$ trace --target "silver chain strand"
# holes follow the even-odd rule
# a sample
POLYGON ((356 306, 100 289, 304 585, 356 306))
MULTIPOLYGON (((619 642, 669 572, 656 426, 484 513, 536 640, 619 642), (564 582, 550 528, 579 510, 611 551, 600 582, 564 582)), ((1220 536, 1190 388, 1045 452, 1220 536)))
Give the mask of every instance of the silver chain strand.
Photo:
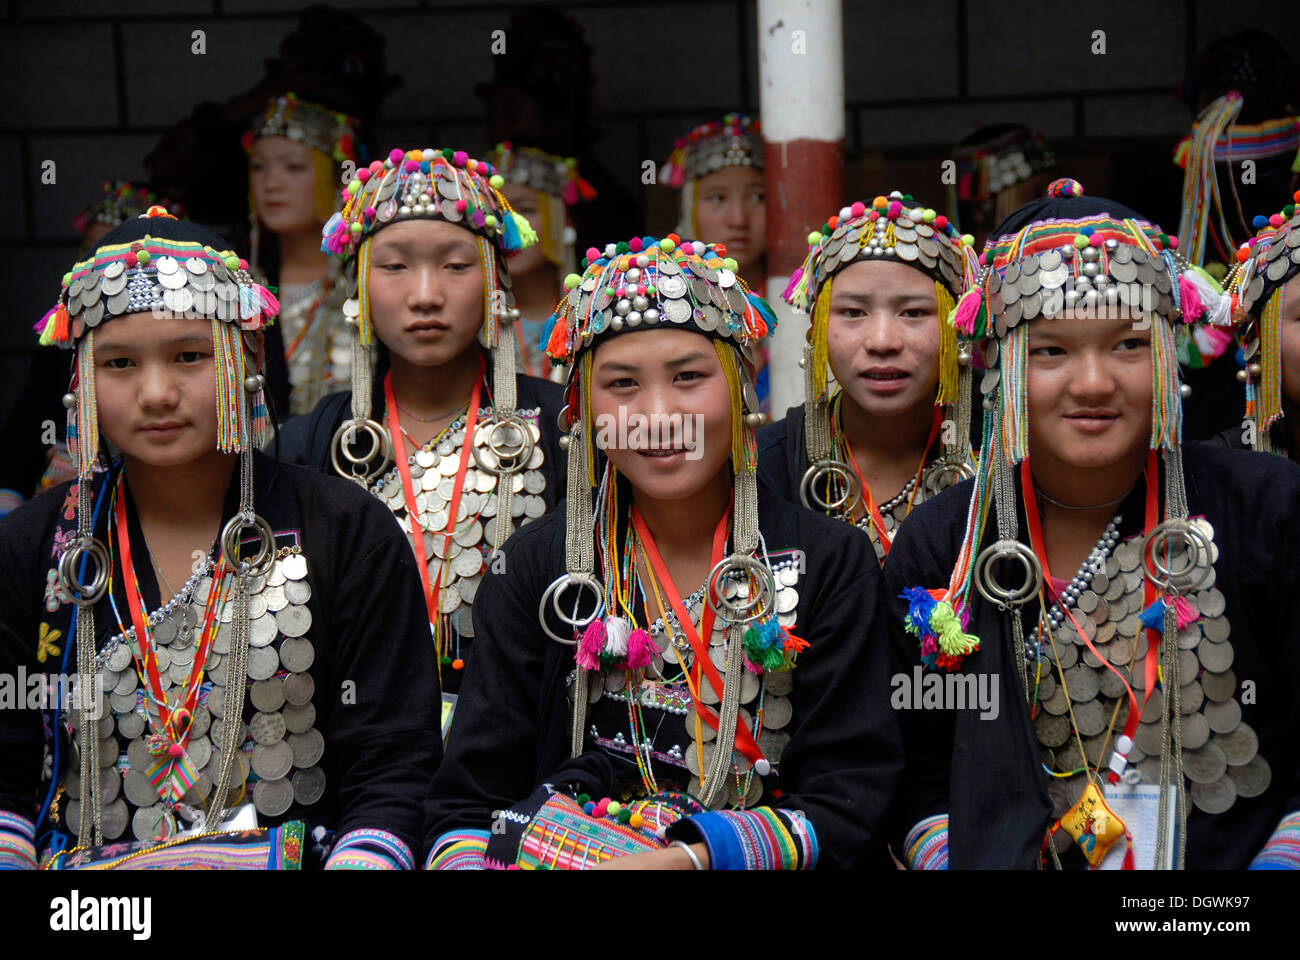
POLYGON ((811 344, 805 344, 803 351, 803 358, 805 389, 805 447, 811 463, 815 464, 828 458, 830 454, 829 406, 827 402, 817 400, 814 394, 813 377, 813 348, 811 344))
MULTIPOLYGON (((567 465, 567 508, 570 519, 566 524, 565 566, 566 572, 589 574, 595 570, 594 537, 591 490, 588 484, 586 446, 582 421, 580 417, 573 425, 568 436, 569 441, 567 465)), ((583 752, 588 701, 589 672, 579 666, 576 670, 574 701, 574 716, 571 734, 571 756, 576 757, 583 752)), ((580 365, 574 375, 581 377, 580 365)), ((582 396, 581 385, 577 395, 582 396)))
MULTIPOLYGON (((1018 541, 1018 519, 1014 476, 1011 466, 1007 463, 1002 441, 1002 403, 995 407, 992 434, 992 449, 989 455, 993 458, 994 470, 994 498, 999 539, 1018 541)), ((1021 686, 1027 700, 1029 696, 1029 680, 1025 657, 1025 645, 1023 624, 1019 609, 1014 609, 1010 612, 1014 657, 1021 686)))
MULTIPOLYGON (((98 712, 100 704, 97 698, 93 706, 88 702, 95 693, 96 674, 94 664, 96 639, 93 606, 86 605, 77 607, 76 618, 79 687, 79 708, 80 776, 84 791, 88 787, 90 803, 81 803, 77 843, 82 846, 102 845, 102 793, 99 775, 97 726, 91 715, 98 712)), ((93 518, 90 491, 94 471, 78 478, 78 537, 84 542, 93 535, 93 518)))
MULTIPOLYGON (((1182 751, 1181 695, 1179 685, 1181 681, 1178 659, 1176 612, 1172 605, 1167 605, 1164 614, 1164 631, 1162 639, 1162 658, 1166 675, 1164 704, 1162 711, 1162 743, 1160 773, 1160 799, 1157 824, 1157 842, 1156 861, 1158 868, 1168 855, 1166 836, 1168 829, 1167 803, 1170 789, 1175 789, 1177 796, 1177 861, 1174 868, 1181 870, 1185 868, 1186 828, 1187 813, 1182 751)), ((1180 444, 1175 444, 1172 449, 1164 450, 1165 476, 1165 519, 1185 520, 1188 512, 1180 444)))
POLYGON ((352 376, 353 388, 351 400, 352 419, 359 422, 370 419, 372 411, 373 375, 370 360, 370 350, 361 344, 359 326, 356 326, 352 339, 352 376))
MULTIPOLYGON (((227 681, 224 701, 221 770, 209 802, 206 824, 210 829, 221 821, 229 790, 232 768, 244 738, 245 726, 242 722, 246 689, 250 630, 249 615, 250 583, 252 576, 246 568, 236 573, 233 589, 233 611, 229 652, 227 656, 227 681)), ((250 443, 242 452, 240 463, 240 515, 246 519, 253 518, 252 491, 252 456, 250 443)), ((233 567, 235 558, 228 558, 233 567)), ((274 552, 274 542, 269 547, 274 552)), ((213 589, 219 589, 214 582, 213 589)))
MULTIPOLYGON (((507 318, 499 318, 497 343, 493 350, 493 415, 497 422, 513 417, 515 410, 515 339, 507 318)), ((500 550, 513 528, 513 484, 514 470, 498 469, 497 476, 498 509, 494 526, 493 551, 500 550)), ((473 438, 467 438, 467 442, 473 442, 473 438)))
POLYGON ((972 412, 973 368, 971 362, 958 365, 958 398, 956 408, 955 436, 954 442, 947 451, 951 463, 968 464, 972 457, 970 430, 972 412))

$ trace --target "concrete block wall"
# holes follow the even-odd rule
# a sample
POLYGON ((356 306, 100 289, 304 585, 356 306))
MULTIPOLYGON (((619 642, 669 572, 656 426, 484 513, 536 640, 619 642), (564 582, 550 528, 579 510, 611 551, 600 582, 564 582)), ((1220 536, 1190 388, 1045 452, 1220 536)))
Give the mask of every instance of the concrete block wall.
MULTIPOLYGON (((949 145, 975 123, 1018 120, 1040 127, 1062 154, 1104 178, 1118 143, 1158 168, 1189 124, 1187 109, 1172 95, 1196 51, 1220 34, 1251 26, 1288 36, 1288 5, 1258 0, 1236 0, 1230 22, 1209 4, 1172 0, 1061 10, 1030 0, 923 0, 908 4, 871 0, 843 0, 850 190, 879 191, 903 175, 920 195, 949 145), (1090 50, 1094 30, 1105 30, 1107 54, 1097 57, 1090 50)), ((142 178, 141 159, 161 134, 203 99, 222 101, 251 87, 304 6, 299 0, 8 0, 0 3, 0 82, 7 94, 0 115, 0 163, 8 174, 0 200, 0 253, 13 280, 6 324, 0 326, 0 352, 26 349, 30 326, 49 304, 76 250, 71 220, 104 178, 142 178), (41 183, 42 162, 56 161, 56 183, 41 183), (192 53, 194 30, 205 31, 206 54, 192 53)), ((735 109, 758 113, 757 14, 754 0, 664 0, 651 6, 604 0, 576 0, 559 6, 582 23, 592 50, 601 138, 595 149, 600 163, 645 203, 647 229, 667 230, 673 221, 673 198, 666 190, 640 184, 641 163, 664 160, 675 137, 693 125, 735 109)), ((378 145, 453 144, 477 154, 487 148, 475 86, 492 76, 491 31, 507 28, 511 3, 489 0, 349 0, 347 4, 388 39, 388 69, 405 79, 385 104, 378 145)))

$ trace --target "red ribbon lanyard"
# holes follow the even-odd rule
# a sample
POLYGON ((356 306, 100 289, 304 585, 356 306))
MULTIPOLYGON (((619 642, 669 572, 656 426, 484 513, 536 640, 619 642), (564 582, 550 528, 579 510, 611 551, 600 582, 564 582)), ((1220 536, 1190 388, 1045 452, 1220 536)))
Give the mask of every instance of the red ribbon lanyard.
MULTIPOLYGON (((149 686, 151 695, 159 709, 159 729, 169 731, 175 741, 183 746, 188 739, 189 725, 182 730, 171 729, 171 718, 174 711, 169 709, 156 664, 156 654, 151 645, 151 633, 147 630, 143 604, 134 570, 122 483, 119 476, 115 507, 116 528, 121 547, 123 571, 128 606, 140 653, 135 656, 137 667, 149 686)), ((213 584, 209 592, 200 633, 200 642, 184 689, 186 697, 176 705, 192 714, 196 704, 207 657, 215 638, 214 622, 218 597, 224 582, 225 561, 224 555, 213 574, 213 584)))
MULTIPOLYGON (((424 530, 420 522, 406 450, 391 380, 391 370, 384 378, 384 389, 387 415, 396 456, 396 463, 402 484, 406 509, 411 531, 411 538, 425 595, 430 625, 436 621, 439 611, 438 591, 445 562, 440 567, 437 578, 431 585, 429 577, 427 556, 423 538, 424 530)), ((465 431, 466 441, 461 453, 450 505, 447 527, 444 533, 443 552, 453 534, 469 458, 464 454, 473 442, 473 434, 476 427, 486 361, 480 353, 478 375, 470 399, 465 431)))
MULTIPOLYGON (((867 512, 886 557, 889 553, 892 545, 892 540, 885 527, 883 518, 875 502, 871 489, 864 479, 857 464, 846 435, 844 441, 848 462, 852 468, 859 482, 861 491, 865 494, 867 503, 867 512)), ((941 428, 942 418, 941 408, 936 407, 924 453, 914 479, 912 497, 916 494, 915 485, 919 483, 931 448, 941 428)))
MULTIPOLYGON (((1052 584, 1039 517, 1033 480, 1028 457, 1021 464, 1021 477, 1032 547, 1040 562, 1046 586, 1094 656, 1122 681, 1130 702, 1130 711, 1122 734, 1131 739, 1140 719, 1140 714, 1152 692, 1157 665, 1160 635, 1158 631, 1148 631, 1148 650, 1144 665, 1146 684, 1141 708, 1130 685, 1111 663, 1108 657, 1098 652, 1052 584)), ((1158 508, 1156 495, 1158 478, 1155 450, 1149 452, 1145 475, 1147 494, 1144 530, 1150 530, 1155 526, 1158 508)), ((1154 587, 1148 579, 1145 590, 1146 605, 1153 601, 1154 587)))
MULTIPOLYGON (((632 520, 638 537, 664 592, 667 596, 694 655, 693 671, 696 692, 700 689, 700 669, 721 698, 723 684, 700 636, 711 636, 714 612, 706 597, 699 632, 694 626, 650 533, 637 509, 632 507, 632 520)), ((735 741, 736 747, 753 763, 763 756, 750 731, 738 717, 735 741)), ((710 571, 723 559, 731 510, 727 509, 714 531, 710 567, 710 571)), ((696 702, 697 713, 714 729, 718 729, 718 720, 706 705, 696 702)), ((734 664, 731 669, 745 669, 743 664, 734 664)))

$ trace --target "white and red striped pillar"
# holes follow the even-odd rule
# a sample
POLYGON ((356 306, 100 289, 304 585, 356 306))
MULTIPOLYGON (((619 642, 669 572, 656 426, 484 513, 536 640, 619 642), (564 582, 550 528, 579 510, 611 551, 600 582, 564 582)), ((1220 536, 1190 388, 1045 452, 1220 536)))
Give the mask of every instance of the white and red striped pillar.
POLYGON ((841 0, 758 0, 758 36, 761 119, 765 142, 767 297, 780 321, 769 347, 772 418, 781 419, 788 407, 803 402, 803 376, 798 364, 809 321, 780 300, 782 291, 807 253, 807 236, 844 204, 844 141, 845 125, 842 13, 841 0))

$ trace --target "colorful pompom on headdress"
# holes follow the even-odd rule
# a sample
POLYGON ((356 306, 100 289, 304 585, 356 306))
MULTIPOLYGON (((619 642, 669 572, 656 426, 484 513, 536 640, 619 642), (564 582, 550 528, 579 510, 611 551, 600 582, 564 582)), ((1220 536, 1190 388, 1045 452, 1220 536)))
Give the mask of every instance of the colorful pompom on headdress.
POLYGON ((722 120, 701 124, 676 141, 673 152, 660 169, 659 180, 664 185, 681 190, 679 222, 679 232, 697 235, 699 230, 696 215, 695 183, 701 178, 729 166, 749 167, 762 172, 764 165, 764 144, 761 132, 761 123, 741 114, 728 114, 722 120))
POLYGON ((1271 430, 1283 417, 1282 392, 1282 356, 1279 325, 1287 284, 1300 270, 1300 190, 1288 205, 1270 216, 1256 216, 1253 223, 1258 233, 1237 250, 1235 265, 1227 284, 1234 306, 1233 311, 1242 345, 1238 378, 1246 386, 1246 416, 1253 424, 1252 447, 1257 450, 1279 452, 1271 430))
MULTIPOLYGON (((593 591, 600 600, 590 618, 571 623, 583 635, 578 647, 573 744, 580 751, 585 730, 588 672, 613 659, 634 667, 650 652, 635 630, 630 634, 617 612, 615 570, 596 571, 595 530, 617 524, 617 473, 608 461, 599 485, 591 395, 594 349, 606 339, 662 329, 691 331, 710 338, 729 386, 731 405, 731 461, 733 473, 731 556, 725 562, 730 576, 749 579, 753 596, 765 595, 756 581, 771 573, 754 555, 758 547, 756 429, 764 423, 753 384, 752 345, 775 327, 776 319, 769 306, 748 288, 722 246, 670 237, 641 237, 587 251, 583 274, 566 277, 567 292, 545 327, 541 344, 553 361, 570 365, 563 443, 568 452, 568 494, 565 575, 551 589, 593 591), (601 504, 593 509, 593 494, 600 488, 601 504)), ((768 604, 767 612, 728 622, 731 663, 747 660, 753 670, 784 668, 804 643, 776 623, 776 611, 768 604)), ((729 766, 742 670, 728 671, 722 698, 718 755, 729 766)), ((726 776, 717 770, 705 777, 711 797, 725 784, 726 776)))
POLYGON ((1027 383, 1030 321, 1040 316, 1072 316, 1084 321, 1095 319, 1100 311, 1132 311, 1134 316, 1151 318, 1153 383, 1150 447, 1165 452, 1165 518, 1185 519, 1186 505, 1181 458, 1181 401, 1174 329, 1212 320, 1222 325, 1228 314, 1226 299, 1212 278, 1174 254, 1178 241, 1132 211, 1106 199, 1086 197, 1079 182, 1065 178, 1052 183, 1046 198, 1025 206, 999 227, 985 248, 982 271, 950 319, 960 334, 979 341, 987 368, 981 384, 986 412, 982 448, 962 546, 947 589, 931 592, 937 606, 930 608, 909 591, 912 613, 907 628, 921 639, 953 630, 951 616, 965 617, 981 560, 976 561, 991 506, 995 503, 999 540, 987 549, 1008 557, 1024 548, 1018 541, 1018 505, 1009 498, 1017 486, 1012 469, 1029 457, 1027 383))
POLYGON ((489 154, 488 159, 507 183, 523 184, 538 193, 539 205, 537 231, 544 256, 567 274, 575 270, 576 260, 574 249, 576 235, 568 215, 569 208, 596 198, 598 192, 579 174, 576 158, 557 156, 533 147, 515 147, 509 141, 498 144, 489 154))
MULTIPOLYGON (((232 663, 246 662, 249 627, 249 582, 266 570, 274 557, 274 539, 268 524, 255 514, 252 499, 252 451, 264 442, 267 425, 263 376, 247 360, 256 356, 254 335, 280 312, 276 298, 249 275, 247 263, 226 248, 224 240, 194 223, 178 220, 159 205, 112 230, 92 253, 64 275, 58 302, 36 326, 42 343, 77 350, 71 390, 63 399, 68 411, 67 444, 79 470, 76 485, 78 535, 62 552, 57 569, 61 588, 77 607, 75 630, 78 676, 85 689, 93 687, 97 646, 93 608, 107 591, 111 560, 105 546, 95 538, 92 497, 99 447, 95 351, 96 330, 117 317, 152 312, 160 321, 166 315, 210 321, 216 382, 217 450, 240 455, 239 512, 227 522, 219 538, 223 559, 235 576, 231 637, 232 663), (250 561, 239 545, 255 532, 261 542, 250 561)), ((92 775, 98 764, 94 724, 81 724, 81 775, 96 801, 83 803, 78 842, 86 846, 102 842, 98 778, 92 775)), ((213 811, 224 809, 229 769, 212 795, 213 811)), ((241 711, 243 699, 242 667, 232 669, 231 690, 238 689, 241 711)))
POLYGON ((728 340, 747 352, 751 343, 766 337, 777 321, 768 303, 749 289, 723 245, 681 240, 675 233, 666 238, 638 237, 600 249, 591 247, 582 263, 585 273, 566 276, 565 286, 568 291, 545 326, 540 345, 555 363, 570 363, 597 339, 624 331, 656 327, 686 327, 712 338, 728 340))
POLYGON ((810 463, 817 464, 831 456, 829 406, 831 401, 827 336, 834 275, 852 263, 870 259, 904 263, 924 273, 934 281, 941 335, 940 378, 935 404, 950 407, 957 423, 945 459, 950 477, 965 471, 971 461, 969 435, 971 400, 969 349, 958 342, 958 333, 949 320, 955 306, 974 279, 978 266, 969 235, 962 236, 946 216, 917 204, 912 196, 895 190, 888 196, 877 196, 869 203, 856 202, 843 208, 808 236, 809 250, 802 266, 795 271, 782 297, 795 308, 812 315, 802 361, 805 379, 805 436, 810 463))
MULTIPOLYGON (((516 404, 515 335, 506 328, 519 319, 505 259, 517 251, 532 246, 538 239, 527 219, 515 212, 499 191, 505 180, 490 163, 469 157, 463 150, 426 148, 409 150, 393 149, 383 161, 376 160, 359 170, 342 192, 344 208, 333 215, 322 231, 322 250, 334 257, 346 276, 349 296, 343 305, 345 321, 356 329, 352 367, 352 419, 345 424, 336 441, 362 423, 381 433, 383 428, 370 419, 372 396, 370 352, 373 338, 369 296, 370 251, 373 235, 390 224, 410 220, 440 220, 460 226, 476 236, 484 278, 483 323, 478 339, 492 353, 493 409, 499 417, 512 416, 516 404)), ((384 468, 382 461, 364 475, 345 475, 362 482, 384 468)))

